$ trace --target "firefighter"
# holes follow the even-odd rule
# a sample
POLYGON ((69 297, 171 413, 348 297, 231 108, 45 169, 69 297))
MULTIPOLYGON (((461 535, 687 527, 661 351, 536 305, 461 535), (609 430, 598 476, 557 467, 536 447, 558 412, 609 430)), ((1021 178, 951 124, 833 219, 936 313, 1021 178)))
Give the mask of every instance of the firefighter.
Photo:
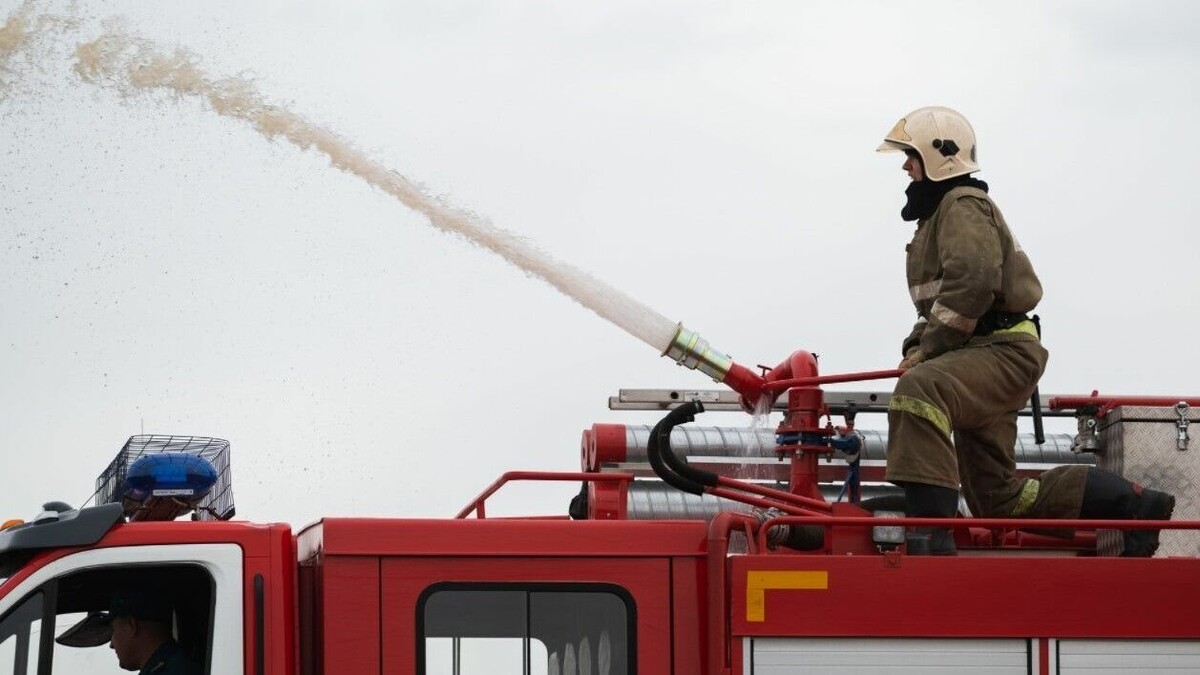
POLYGON ((73 647, 100 646, 106 641, 116 654, 120 668, 130 671, 138 671, 140 675, 201 675, 203 669, 192 661, 182 646, 173 639, 172 630, 173 610, 163 591, 146 587, 130 586, 119 589, 112 594, 108 612, 94 612, 57 638, 60 644, 73 647))
POLYGON ((172 637, 172 609, 161 593, 154 593, 143 589, 131 588, 114 593, 110 611, 111 621, 111 635, 110 646, 116 653, 120 667, 125 670, 138 670, 139 675, 200 675, 201 669, 191 661, 184 650, 172 637))
MULTIPOLYGON (((901 371, 889 407, 887 479, 903 487, 910 517, 953 517, 958 511, 959 487, 972 513, 980 517, 1169 519, 1175 502, 1171 495, 1139 486, 1111 473, 1083 466, 1057 467, 1032 480, 1015 476, 1016 412, 1026 404, 1044 370, 1049 355, 1040 342, 1037 321, 1029 315, 1042 297, 1042 288, 1031 263, 988 194, 988 184, 970 175, 979 170, 974 130, 964 116, 946 107, 925 107, 909 113, 893 127, 877 150, 904 152, 903 169, 911 179, 901 217, 917 226, 907 250, 907 283, 919 319, 902 345, 901 371)), ((917 528, 909 537, 909 553, 955 554, 955 546, 949 528, 917 528)), ((1157 531, 1126 532, 1123 555, 1151 556, 1158 547, 1157 531)))

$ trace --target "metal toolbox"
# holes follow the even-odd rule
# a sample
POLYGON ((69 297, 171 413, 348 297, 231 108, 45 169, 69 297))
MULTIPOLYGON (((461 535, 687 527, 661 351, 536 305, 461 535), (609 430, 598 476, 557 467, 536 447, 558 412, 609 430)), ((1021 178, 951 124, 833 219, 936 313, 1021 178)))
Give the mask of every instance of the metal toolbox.
MULTIPOLYGON (((1097 429, 1099 437, 1098 466, 1119 474, 1146 487, 1169 492, 1177 498, 1172 520, 1200 520, 1200 437, 1200 406, 1190 407, 1182 401, 1179 405, 1158 407, 1130 406, 1117 407, 1100 419, 1097 429)), ((1156 557, 1200 555, 1200 531, 1163 531, 1156 557)), ((1118 555, 1122 547, 1121 532, 1101 530, 1098 537, 1098 552, 1102 555, 1118 555)))

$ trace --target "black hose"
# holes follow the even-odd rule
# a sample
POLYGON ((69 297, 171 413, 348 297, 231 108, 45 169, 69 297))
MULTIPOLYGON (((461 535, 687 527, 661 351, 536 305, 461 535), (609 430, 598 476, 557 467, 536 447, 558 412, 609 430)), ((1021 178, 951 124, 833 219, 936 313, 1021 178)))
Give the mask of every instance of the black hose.
POLYGON ((658 439, 660 428, 664 419, 654 426, 651 431, 647 447, 647 456, 650 464, 656 475, 666 483, 682 491, 699 495, 704 493, 703 486, 686 480, 674 473, 664 462, 660 452, 658 439))
POLYGON ((664 444, 669 451, 671 430, 677 425, 693 421, 695 413, 702 410, 702 406, 689 402, 671 411, 652 428, 647 447, 647 453, 649 461, 656 474, 666 483, 682 491, 698 495, 704 494, 704 486, 680 475, 674 469, 674 463, 678 461, 671 452, 671 459, 675 461, 669 466, 662 451, 664 444))
POLYGON ((705 492, 705 486, 714 487, 718 485, 718 475, 693 468, 675 455, 671 448, 670 435, 674 427, 694 420, 696 414, 703 411, 702 403, 690 401, 672 410, 652 429, 647 450, 649 459, 657 475, 672 486, 690 493, 700 495, 705 492))
MULTIPOLYGON (((670 441, 670 429, 664 425, 665 434, 660 440, 660 451, 664 460, 676 473, 693 482, 710 487, 716 487, 718 483, 718 474, 698 469, 691 466, 683 459, 679 458, 673 451, 670 441)), ((696 413, 703 412, 703 405, 699 402, 694 401, 684 405, 694 406, 696 413)), ((689 422, 694 420, 694 414, 689 414, 684 421, 689 422)), ((682 422, 670 425, 672 428, 682 422)))

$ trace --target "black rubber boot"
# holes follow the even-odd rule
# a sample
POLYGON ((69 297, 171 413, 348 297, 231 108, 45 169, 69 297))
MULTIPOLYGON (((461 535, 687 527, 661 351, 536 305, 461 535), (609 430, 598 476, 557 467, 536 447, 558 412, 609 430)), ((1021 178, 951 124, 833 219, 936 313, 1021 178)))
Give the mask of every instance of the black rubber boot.
MULTIPOLYGON (((907 483, 903 485, 907 507, 906 515, 914 517, 954 518, 958 511, 958 491, 949 488, 919 483, 907 483)), ((948 528, 926 527, 912 528, 906 536, 906 550, 909 555, 956 555, 957 551, 952 530, 948 528)))
MULTIPOLYGON (((1080 513, 1081 518, 1098 519, 1170 520, 1175 503, 1174 495, 1156 490, 1147 489, 1116 474, 1102 469, 1091 467, 1088 471, 1080 513)), ((1122 557, 1152 557, 1159 546, 1159 530, 1154 530, 1124 531, 1122 557)))

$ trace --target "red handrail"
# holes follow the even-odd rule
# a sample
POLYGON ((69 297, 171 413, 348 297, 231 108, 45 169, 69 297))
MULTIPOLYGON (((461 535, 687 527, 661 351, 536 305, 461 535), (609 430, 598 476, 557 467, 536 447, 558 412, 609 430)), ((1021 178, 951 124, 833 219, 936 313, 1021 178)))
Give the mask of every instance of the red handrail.
POLYGON ((727 579, 725 568, 730 533, 739 528, 745 534, 750 554, 756 552, 753 534, 758 519, 748 514, 726 511, 722 511, 709 523, 706 554, 708 587, 707 620, 708 639, 706 672, 712 675, 727 675, 730 671, 730 657, 728 633, 728 623, 730 614, 728 610, 727 579))
POLYGON ((478 518, 485 518, 485 501, 508 482, 522 480, 533 480, 557 482, 568 481, 609 482, 628 482, 633 480, 633 474, 616 472, 608 473, 517 471, 511 471, 503 474, 464 508, 455 515, 456 520, 466 518, 470 513, 475 512, 478 518))
POLYGON ((795 387, 884 379, 900 377, 904 371, 897 369, 888 370, 869 371, 829 375, 794 378, 767 382, 763 387, 765 391, 771 391, 784 390, 795 387))
POLYGON ((1095 417, 1103 417, 1114 408, 1122 406, 1171 407, 1183 402, 1191 406, 1200 406, 1200 398, 1195 397, 1145 396, 1110 396, 1100 395, 1097 391, 1093 391, 1091 395, 1062 395, 1051 398, 1048 404, 1051 410, 1068 410, 1094 406, 1098 408, 1095 417))

